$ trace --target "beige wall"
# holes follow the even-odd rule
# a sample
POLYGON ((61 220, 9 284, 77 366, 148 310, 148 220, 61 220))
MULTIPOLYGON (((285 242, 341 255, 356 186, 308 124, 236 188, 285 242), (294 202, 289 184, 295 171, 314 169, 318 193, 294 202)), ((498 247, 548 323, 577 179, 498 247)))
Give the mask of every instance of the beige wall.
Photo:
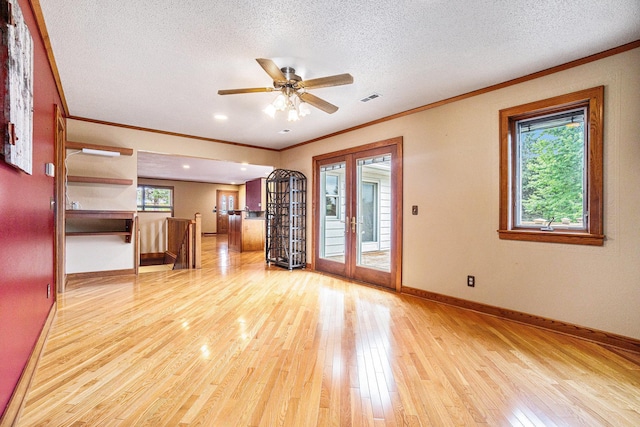
POLYGON ((622 54, 545 77, 365 128, 282 152, 281 167, 302 171, 309 179, 309 192, 313 186, 312 156, 398 136, 403 136, 404 146, 403 285, 577 324, 640 339, 640 119, 640 48, 622 54), (607 238, 603 248, 560 244, 500 240, 496 231, 498 227, 498 194, 499 164, 498 111, 505 108, 601 85, 605 86, 604 172, 605 176, 605 231, 607 238), (476 275, 476 288, 466 287, 467 274, 476 275), (420 213, 417 217, 410 214, 412 205, 419 205, 420 213))
POLYGON ((140 254, 154 254, 167 252, 167 229, 166 218, 172 215, 168 212, 138 212, 138 225, 140 233, 140 254))
MULTIPOLYGON (((212 211, 216 205, 216 195, 218 190, 239 191, 239 203, 237 206, 244 207, 244 191, 240 191, 245 186, 194 182, 163 180, 159 180, 139 178, 137 183, 164 186, 169 186, 174 188, 174 217, 179 218, 186 218, 193 219, 196 212, 202 213, 202 229, 204 233, 215 233, 217 230, 216 222, 218 216, 212 211)), ((141 212, 138 216, 143 216, 147 213, 141 212)))
MULTIPOLYGON (((129 186, 106 184, 72 183, 67 184, 67 209, 71 209, 70 203, 76 201, 80 203, 80 208, 84 210, 117 210, 134 211, 136 207, 136 185, 129 186)), ((68 175, 132 179, 135 183, 137 159, 136 154, 130 156, 107 157, 84 154, 77 150, 67 150, 67 163, 68 175)), ((110 143, 101 145, 124 147, 115 140, 110 143)), ((81 142, 96 143, 91 138, 81 142)))

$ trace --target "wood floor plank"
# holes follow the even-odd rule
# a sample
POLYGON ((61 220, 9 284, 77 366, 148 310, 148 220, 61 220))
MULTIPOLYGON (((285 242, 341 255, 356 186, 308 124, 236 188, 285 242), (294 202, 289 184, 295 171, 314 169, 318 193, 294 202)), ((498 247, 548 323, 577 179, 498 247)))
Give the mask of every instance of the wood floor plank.
POLYGON ((266 266, 262 253, 230 253, 223 237, 205 237, 202 270, 160 271, 134 275, 72 280, 58 300, 58 310, 17 426, 73 425, 234 426, 355 426, 541 425, 640 426, 640 357, 581 340, 489 316, 349 282, 313 272, 266 266))

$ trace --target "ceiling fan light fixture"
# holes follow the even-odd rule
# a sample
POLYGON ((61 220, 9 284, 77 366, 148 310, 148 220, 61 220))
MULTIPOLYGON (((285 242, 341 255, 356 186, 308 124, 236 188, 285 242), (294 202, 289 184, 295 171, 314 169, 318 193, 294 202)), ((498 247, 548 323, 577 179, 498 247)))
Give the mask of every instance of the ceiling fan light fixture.
POLYGON ((295 121, 299 120, 299 116, 298 113, 295 108, 290 108, 288 112, 288 116, 287 120, 290 121, 295 121))
POLYGON ((310 114, 311 113, 311 109, 309 108, 308 104, 304 102, 300 102, 298 109, 300 117, 303 117, 310 114))
POLYGON ((280 111, 287 112, 287 121, 297 121, 311 112, 308 104, 301 99, 299 94, 290 90, 282 90, 280 94, 275 98, 273 102, 266 107, 263 111, 272 118, 275 118, 276 112, 280 111))
POLYGON ((273 87, 257 87, 251 88, 218 90, 218 95, 225 95, 249 93, 259 93, 276 91, 280 92, 270 107, 266 107, 263 111, 271 117, 275 118, 275 111, 287 111, 288 121, 294 121, 311 113, 308 104, 329 114, 336 113, 338 107, 308 92, 307 90, 351 84, 353 83, 353 77, 347 73, 305 80, 295 73, 295 69, 290 67, 278 67, 272 60, 264 58, 255 59, 263 69, 273 80, 273 87))
POLYGON ((267 106, 263 111, 272 118, 275 118, 276 109, 272 103, 268 105, 267 106))
POLYGON ((273 103, 273 107, 278 111, 285 111, 286 108, 288 103, 288 100, 283 93, 280 93, 276 98, 273 103))

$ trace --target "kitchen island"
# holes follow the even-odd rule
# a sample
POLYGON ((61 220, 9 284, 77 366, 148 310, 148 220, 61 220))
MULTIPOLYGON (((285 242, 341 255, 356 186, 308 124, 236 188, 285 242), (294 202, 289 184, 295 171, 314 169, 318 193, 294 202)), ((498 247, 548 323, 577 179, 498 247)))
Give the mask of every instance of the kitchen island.
POLYGON ((265 246, 265 220, 264 216, 259 216, 247 211, 235 210, 237 211, 229 211, 229 227, 228 234, 229 250, 240 251, 238 252, 264 250, 265 246))

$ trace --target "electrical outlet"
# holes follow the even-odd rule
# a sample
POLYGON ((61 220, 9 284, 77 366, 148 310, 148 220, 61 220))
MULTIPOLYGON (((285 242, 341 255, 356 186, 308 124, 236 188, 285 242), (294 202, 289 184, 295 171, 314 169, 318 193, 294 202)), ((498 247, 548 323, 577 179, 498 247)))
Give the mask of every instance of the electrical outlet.
POLYGON ((47 299, 51 298, 50 297, 51 291, 51 285, 49 284, 47 284, 47 299))
POLYGON ((475 276, 469 275, 467 277, 467 285, 470 287, 474 287, 475 285, 475 276))

